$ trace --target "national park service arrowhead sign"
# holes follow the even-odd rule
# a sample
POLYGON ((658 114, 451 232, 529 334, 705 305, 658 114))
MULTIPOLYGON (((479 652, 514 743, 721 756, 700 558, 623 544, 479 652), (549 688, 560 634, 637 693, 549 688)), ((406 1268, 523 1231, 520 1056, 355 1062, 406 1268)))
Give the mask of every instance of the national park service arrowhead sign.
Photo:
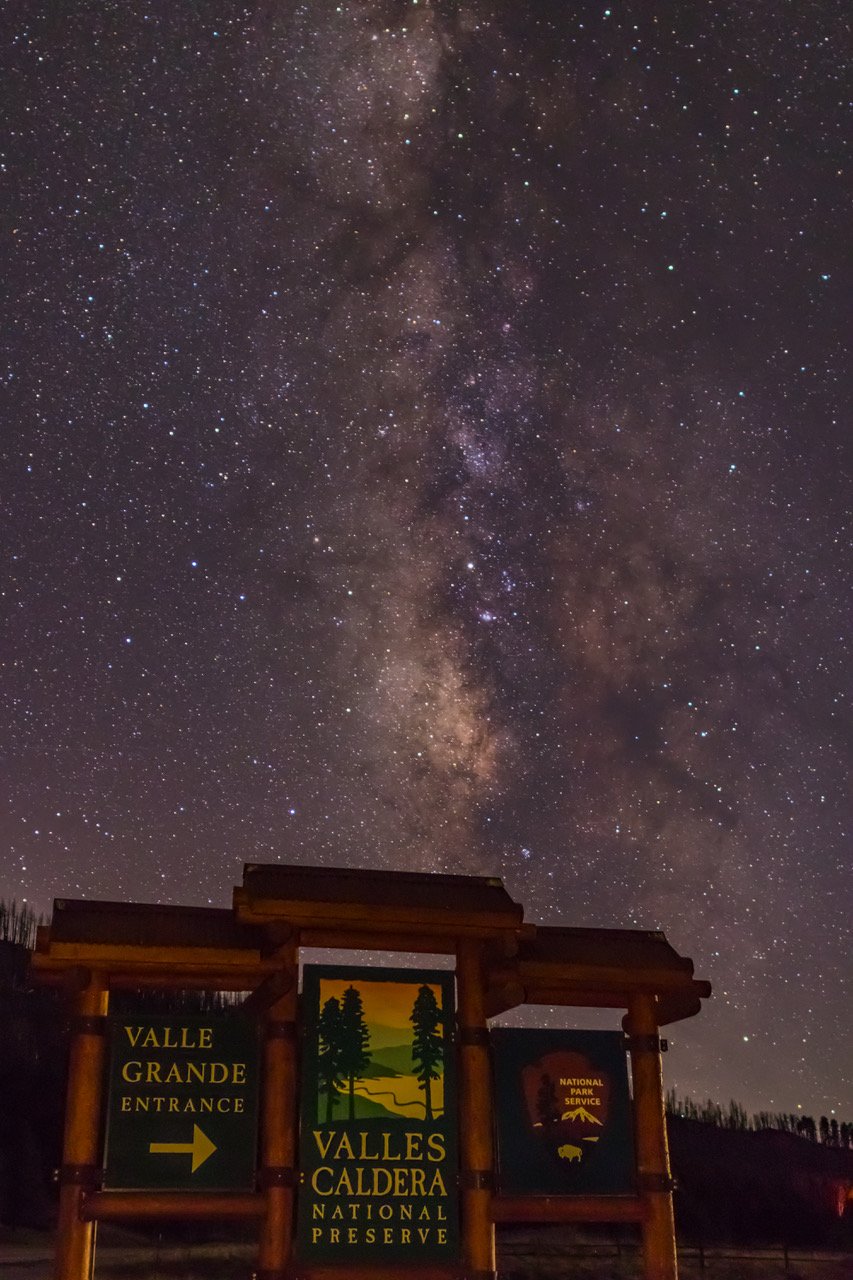
POLYGON ((500 1192, 513 1195, 631 1194, 635 1190, 630 1098, 624 1036, 619 1032, 500 1029, 491 1032, 494 1052, 500 1192))
POLYGON ((104 1187, 108 1189, 165 1190, 252 1190, 255 1184, 258 1101, 258 1043, 256 1027, 241 1016, 218 1013, 206 1016, 130 1016, 111 1019, 110 1081, 105 1149, 104 1187))

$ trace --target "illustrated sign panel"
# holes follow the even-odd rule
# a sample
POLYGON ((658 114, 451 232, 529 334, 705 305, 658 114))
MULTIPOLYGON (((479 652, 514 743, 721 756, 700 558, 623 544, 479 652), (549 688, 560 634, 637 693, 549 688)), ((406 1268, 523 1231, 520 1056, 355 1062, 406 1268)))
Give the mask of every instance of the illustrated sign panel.
POLYGON ((297 1204, 297 1254, 303 1262, 455 1262, 459 1252, 456 1093, 452 1036, 454 1023, 454 977, 448 971, 386 970, 309 966, 304 969, 303 1005, 304 1037, 300 1145, 300 1180, 297 1204))
POLYGON ((500 1190, 507 1194, 563 1195, 568 1194, 630 1194, 635 1188, 631 1111, 624 1037, 618 1032, 500 1029, 492 1032, 494 1059, 500 1190))
POLYGON ((104 1186, 109 1189, 230 1190, 255 1188, 258 1105, 258 1039, 255 1024, 239 1016, 217 1014, 205 1016, 130 1016, 111 1019, 111 1063, 105 1151, 104 1186))

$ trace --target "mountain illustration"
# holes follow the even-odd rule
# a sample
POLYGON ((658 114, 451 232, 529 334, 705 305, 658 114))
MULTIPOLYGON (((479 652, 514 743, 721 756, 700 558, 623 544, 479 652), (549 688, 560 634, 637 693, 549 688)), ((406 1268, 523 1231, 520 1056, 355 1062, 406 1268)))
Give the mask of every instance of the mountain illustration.
POLYGON ((393 1077, 411 1074, 411 1069, 402 1072, 391 1065, 384 1056, 374 1055, 367 1066, 363 1068, 360 1076, 362 1080, 393 1077))
POLYGON ((390 1047, 400 1047, 403 1039, 409 1035, 409 1050, 411 1046, 411 1028, 402 1026, 392 1026, 378 1023, 368 1020, 371 1047, 374 1052, 381 1052, 390 1047))
POLYGON ((581 1105, 577 1107, 569 1110, 563 1113, 561 1118, 562 1120, 579 1121, 586 1123, 590 1123, 601 1126, 603 1122, 592 1114, 581 1105))
POLYGON ((388 1068, 388 1074, 400 1074, 409 1075, 413 1074, 412 1047, 411 1043, 401 1045, 398 1040, 397 1044, 377 1049, 372 1054, 372 1062, 379 1067, 388 1068))

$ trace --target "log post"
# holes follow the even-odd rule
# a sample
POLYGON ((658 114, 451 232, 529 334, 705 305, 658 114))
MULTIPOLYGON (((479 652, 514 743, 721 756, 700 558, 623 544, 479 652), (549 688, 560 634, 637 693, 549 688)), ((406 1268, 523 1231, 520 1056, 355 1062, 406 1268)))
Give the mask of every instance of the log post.
POLYGON ((495 1275, 495 1237, 492 1213, 492 1199, 494 1187, 494 1162, 492 1116, 492 1085, 485 1003, 481 945, 474 940, 459 940, 457 947, 457 966, 460 1100, 460 1126, 462 1245, 466 1280, 491 1280, 495 1275))
POLYGON ((643 1208, 642 1240, 646 1280, 677 1280, 677 1259, 669 1153, 666 1129, 659 1033, 655 995, 639 993, 631 996, 625 1028, 630 1036, 636 1149, 639 1190, 643 1208))
POLYGON ((261 1226, 256 1280, 283 1280, 290 1265, 293 1240, 293 1208, 295 1185, 297 1114, 297 1063, 296 1059, 297 963, 296 947, 292 945, 279 951, 291 982, 286 991, 266 1010, 263 1021, 264 1047, 260 1184, 266 1198, 266 1212, 261 1226))
POLYGON ((96 1224, 81 1217, 85 1192, 95 1189, 99 1172, 99 1147, 102 1130, 102 1095, 106 1045, 108 990, 104 974, 96 972, 85 975, 88 980, 75 996, 69 1062, 59 1202, 55 1273, 56 1280, 90 1280, 93 1270, 96 1224))

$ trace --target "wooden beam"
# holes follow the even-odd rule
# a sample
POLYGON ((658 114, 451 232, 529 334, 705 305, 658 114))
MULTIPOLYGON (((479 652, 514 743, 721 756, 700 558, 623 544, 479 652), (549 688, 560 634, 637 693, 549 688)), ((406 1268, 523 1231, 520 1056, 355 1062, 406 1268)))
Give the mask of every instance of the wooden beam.
POLYGON ((142 1220, 163 1218, 184 1219, 210 1219, 261 1218, 266 1212, 266 1198, 260 1193, 142 1192, 107 1191, 91 1193, 83 1198, 82 1217, 87 1222, 114 1220, 142 1220))
POLYGON ((460 1161, 463 1260, 467 1273, 483 1277, 495 1274, 495 1239, 491 1205, 494 1185, 493 1113, 491 1067, 484 999, 484 977, 482 963, 482 945, 469 939, 460 939, 457 951, 458 1033, 459 1045, 460 1161))
POLYGON ((638 1196, 584 1196, 566 1195, 557 1197, 537 1196, 498 1196, 493 1201, 493 1218, 496 1223, 546 1223, 641 1222, 643 1218, 643 1204, 638 1196))
POLYGON ((290 1263, 293 1245, 293 1221, 298 1121, 297 1088, 297 1042, 296 1038, 298 950, 293 941, 279 956, 283 967, 280 997, 266 1009, 262 1025, 264 1032, 264 1075, 261 1122, 261 1184, 264 1188, 267 1211, 260 1230, 257 1271, 259 1276, 283 1275, 290 1263))
POLYGON ((264 979, 259 986, 252 991, 242 1003, 242 1011, 247 1014, 256 1015, 266 1010, 296 985, 296 976, 295 969, 288 966, 279 969, 264 979))
POLYGON ((69 1061, 54 1273, 57 1280, 86 1280, 91 1275, 94 1255, 95 1226, 81 1217, 82 1202, 86 1191, 97 1178, 101 1125, 102 1091, 106 1052, 105 1026, 108 1009, 108 991, 104 974, 94 973, 85 987, 77 994, 74 1004, 74 1019, 69 1061))
POLYGON ((393 1276, 404 1276, 406 1280, 463 1280, 470 1273, 456 1265, 420 1265, 407 1262, 393 1266, 387 1263, 383 1265, 359 1265, 348 1262, 344 1264, 323 1266, 304 1264, 299 1264, 293 1273, 301 1280, 389 1280, 393 1276))
POLYGON ((671 1178, 664 1106, 663 1084, 655 996, 637 993, 632 998, 623 1026, 631 1038, 631 1056, 637 1173, 641 1199, 644 1207, 643 1228, 643 1248, 645 1280, 677 1280, 677 1260, 671 1178))

